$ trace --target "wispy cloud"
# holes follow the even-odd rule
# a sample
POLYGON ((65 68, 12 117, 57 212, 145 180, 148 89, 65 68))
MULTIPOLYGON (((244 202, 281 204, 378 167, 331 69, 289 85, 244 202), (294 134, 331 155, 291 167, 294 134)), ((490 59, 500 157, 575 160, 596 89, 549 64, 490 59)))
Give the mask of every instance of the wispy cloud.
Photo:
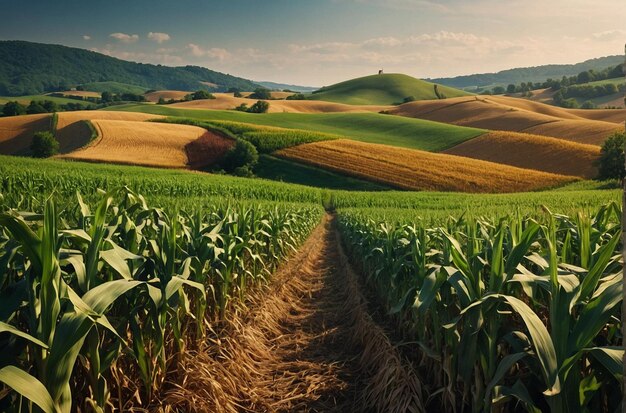
POLYGON ((139 38, 140 37, 136 34, 129 35, 124 33, 116 32, 117 33, 112 33, 111 32, 110 37, 124 43, 131 43, 136 42, 139 38))
POLYGON ((85 40, 87 41, 91 40, 91 36, 87 35, 83 35, 82 37, 84 41, 85 40))
POLYGON ((221 48, 204 48, 199 45, 192 43, 187 44, 187 49, 192 56, 197 57, 207 57, 216 59, 222 61, 229 59, 233 55, 225 49, 221 48))
POLYGON ((154 41, 160 44, 162 43, 170 40, 170 35, 166 33, 158 32, 149 32, 147 36, 148 38, 149 39, 154 41))

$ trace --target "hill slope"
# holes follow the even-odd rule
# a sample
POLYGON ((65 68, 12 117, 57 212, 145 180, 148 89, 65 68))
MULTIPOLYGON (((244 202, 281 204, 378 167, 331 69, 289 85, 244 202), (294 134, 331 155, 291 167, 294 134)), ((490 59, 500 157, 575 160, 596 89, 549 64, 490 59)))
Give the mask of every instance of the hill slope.
MULTIPOLYGON (((439 98, 435 92, 435 84, 421 80, 402 74, 379 74, 353 79, 322 88, 315 92, 309 99, 320 100, 349 104, 372 105, 386 105, 402 103, 404 99, 411 96, 416 100, 427 100, 439 98)), ((446 97, 470 96, 470 93, 444 86, 438 85, 438 91, 446 97)))
POLYGON ((166 116, 172 116, 211 121, 227 121, 304 130, 334 134, 363 142, 380 143, 402 147, 430 151, 441 151, 484 133, 482 129, 463 127, 407 117, 386 115, 375 113, 269 113, 262 115, 229 110, 175 109, 170 105, 130 104, 132 105, 115 106, 105 110, 118 110, 149 113, 166 116))
POLYGON ((344 139, 333 140, 311 143, 279 150, 273 154, 279 157, 359 178, 406 190, 426 190, 472 192, 510 192, 529 191, 552 187, 579 180, 575 177, 559 175, 447 154, 437 154, 385 145, 365 143, 344 139))
POLYGON ((558 138, 586 144, 601 145, 610 134, 622 128, 621 124, 600 120, 604 115, 607 119, 618 119, 620 111, 601 110, 573 111, 523 99, 500 96, 474 96, 476 97, 414 102, 399 106, 391 111, 392 114, 470 127, 494 130, 502 130, 535 134, 558 138), (591 120, 583 117, 588 113, 596 116, 591 120))
POLYGON ((533 67, 517 68, 505 70, 495 73, 488 73, 467 75, 448 78, 444 78, 428 79, 434 82, 453 87, 461 88, 470 87, 479 87, 497 84, 517 84, 530 81, 535 82, 542 82, 549 78, 559 79, 563 76, 571 76, 591 69, 596 70, 600 70, 621 64, 625 61, 623 56, 616 55, 587 60, 583 62, 575 64, 561 64, 545 65, 533 67))
POLYGON ((524 168, 564 175, 577 176, 589 179, 594 178, 597 174, 597 170, 594 165, 600 154, 600 147, 571 142, 565 140, 523 133, 494 131, 464 142, 443 152, 448 154, 461 156, 524 168))
POLYGON ((50 91, 65 90, 72 86, 94 82, 117 82, 140 86, 150 89, 197 90, 202 88, 223 91, 231 87, 236 87, 243 90, 253 90, 258 85, 248 80, 194 66, 171 67, 129 62, 94 52, 65 46, 16 41, 0 41, 0 95, 16 96, 42 93, 50 91), (218 87, 210 87, 205 84, 214 84, 218 87))

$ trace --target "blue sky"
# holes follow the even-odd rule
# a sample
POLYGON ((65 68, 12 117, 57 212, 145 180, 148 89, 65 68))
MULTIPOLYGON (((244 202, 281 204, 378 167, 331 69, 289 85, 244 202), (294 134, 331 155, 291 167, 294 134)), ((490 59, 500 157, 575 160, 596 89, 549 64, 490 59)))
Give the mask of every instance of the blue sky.
POLYGON ((402 72, 418 77, 435 77, 494 71, 515 67, 555 63, 573 63, 590 58, 622 53, 626 37, 626 1, 622 0, 317 0, 227 0, 218 1, 180 0, 100 0, 16 1, 0 0, 0 40, 17 39, 85 48, 128 60, 171 65, 194 64, 252 79, 319 86, 375 72, 381 67, 387 72, 402 72))

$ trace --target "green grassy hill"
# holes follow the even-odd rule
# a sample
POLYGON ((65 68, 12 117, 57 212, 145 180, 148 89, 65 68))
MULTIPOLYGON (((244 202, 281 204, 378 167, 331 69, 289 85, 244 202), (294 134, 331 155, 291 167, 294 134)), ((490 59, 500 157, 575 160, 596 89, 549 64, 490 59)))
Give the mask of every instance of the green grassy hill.
MULTIPOLYGON (((404 99, 411 96, 416 100, 423 100, 438 99, 434 89, 435 84, 421 80, 402 74, 383 74, 363 77, 346 81, 320 89, 312 94, 309 98, 313 100, 318 100, 349 104, 374 105, 384 105, 402 103, 404 99)), ((446 97, 454 97, 470 95, 470 93, 438 84, 438 91, 446 97)))
POLYGON ((376 143, 429 151, 441 151, 486 132, 481 129, 464 127, 419 119, 374 113, 333 113, 315 114, 281 113, 255 114, 233 111, 178 109, 164 105, 131 104, 110 107, 105 110, 132 111, 204 120, 218 120, 305 130, 335 134, 363 142, 376 143))

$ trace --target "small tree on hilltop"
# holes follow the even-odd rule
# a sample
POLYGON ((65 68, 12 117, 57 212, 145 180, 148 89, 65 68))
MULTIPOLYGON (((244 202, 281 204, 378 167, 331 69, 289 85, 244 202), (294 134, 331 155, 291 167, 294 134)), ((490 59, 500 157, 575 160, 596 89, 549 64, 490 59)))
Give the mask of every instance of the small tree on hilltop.
POLYGON ((624 151, 624 147, 626 140, 626 133, 618 132, 610 136, 603 144, 601 150, 600 157, 596 163, 598 167, 598 180, 619 179, 623 179, 626 175, 626 170, 624 164, 625 160, 624 151))
POLYGON ((54 155, 58 153, 59 147, 59 142, 55 138, 50 132, 36 132, 33 137, 33 140, 30 148, 32 153, 33 157, 42 158, 46 158, 54 155))

